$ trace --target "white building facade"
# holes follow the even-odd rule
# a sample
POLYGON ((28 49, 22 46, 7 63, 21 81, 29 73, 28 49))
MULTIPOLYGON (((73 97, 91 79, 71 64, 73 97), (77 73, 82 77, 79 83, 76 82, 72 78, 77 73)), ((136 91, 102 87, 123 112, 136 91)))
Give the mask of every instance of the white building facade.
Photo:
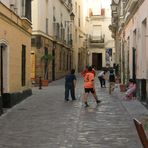
POLYGON ((115 36, 116 43, 116 47, 120 54, 121 55, 118 55, 120 58, 119 62, 120 66, 121 78, 123 83, 127 83, 130 78, 136 80, 137 84, 137 98, 142 101, 147 102, 148 102, 148 95, 147 97, 148 91, 148 58, 147 60, 148 54, 148 22, 147 24, 148 16, 148 9, 147 11, 148 0, 122 0, 117 3, 117 5, 112 2, 116 7, 117 12, 115 11, 114 10, 114 14, 118 14, 113 16, 114 17, 112 27, 115 28, 116 32, 113 32, 115 36))
POLYGON ((93 65, 99 70, 103 68, 103 67, 110 66, 112 67, 114 62, 114 53, 115 55, 114 41, 112 37, 111 38, 111 33, 109 29, 109 26, 111 22, 111 14, 110 3, 107 4, 109 5, 103 5, 103 1, 100 1, 100 5, 95 10, 96 5, 99 4, 99 3, 94 4, 91 6, 89 2, 91 2, 88 0, 87 12, 86 19, 86 27, 87 33, 86 31, 87 37, 87 48, 89 63, 89 65, 93 65), (102 6, 101 4, 102 2, 102 6))

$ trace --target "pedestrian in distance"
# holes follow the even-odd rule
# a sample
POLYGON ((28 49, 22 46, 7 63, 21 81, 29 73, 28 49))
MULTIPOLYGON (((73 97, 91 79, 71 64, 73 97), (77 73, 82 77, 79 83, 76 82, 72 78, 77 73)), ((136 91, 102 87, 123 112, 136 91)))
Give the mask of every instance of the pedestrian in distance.
POLYGON ((96 73, 95 66, 93 64, 92 67, 92 72, 94 75, 95 77, 96 73))
POLYGON ((89 107, 88 103, 87 102, 89 92, 91 92, 97 104, 98 104, 102 101, 98 100, 95 90, 94 79, 94 74, 92 72, 92 67, 90 67, 92 66, 88 67, 88 72, 85 74, 84 79, 84 94, 83 98, 85 105, 85 107, 89 107))
POLYGON ((109 71, 109 94, 112 94, 110 93, 114 90, 115 80, 115 76, 114 71, 115 70, 111 69, 109 71))
POLYGON ((105 78, 106 71, 104 70, 102 71, 98 74, 98 80, 99 78, 101 88, 105 87, 104 88, 106 87, 105 78))
POLYGON ((72 69, 69 74, 68 73, 65 77, 65 101, 69 101, 69 92, 70 92, 72 100, 76 100, 75 93, 76 79, 75 73, 75 69, 72 69))

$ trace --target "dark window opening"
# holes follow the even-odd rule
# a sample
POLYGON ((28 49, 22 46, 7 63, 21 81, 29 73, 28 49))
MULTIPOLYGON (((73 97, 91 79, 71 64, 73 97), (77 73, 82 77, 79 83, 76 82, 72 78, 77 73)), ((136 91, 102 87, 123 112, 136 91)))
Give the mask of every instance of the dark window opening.
POLYGON ((26 46, 24 45, 22 45, 22 86, 25 86, 26 82, 26 46))

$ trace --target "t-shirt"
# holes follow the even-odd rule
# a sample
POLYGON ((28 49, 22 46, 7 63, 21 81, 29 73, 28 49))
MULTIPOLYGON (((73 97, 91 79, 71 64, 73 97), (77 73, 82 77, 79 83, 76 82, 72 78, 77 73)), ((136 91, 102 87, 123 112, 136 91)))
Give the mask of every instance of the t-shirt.
POLYGON ((81 74, 84 78, 85 76, 85 75, 88 71, 89 70, 85 70, 81 72, 81 74))
MULTIPOLYGON (((88 74, 88 70, 83 70, 85 71, 81 72, 81 74, 84 78, 87 72, 88 74)), ((91 73, 95 74, 94 75, 94 77, 96 73, 94 69, 92 69, 91 73)))
POLYGON ((84 77, 84 88, 93 88, 94 86, 93 82, 94 80, 94 74, 91 72, 87 72, 84 77))
POLYGON ((98 75, 98 77, 103 77, 104 75, 104 71, 101 71, 98 75))
POLYGON ((74 80, 76 80, 76 76, 73 74, 69 74, 67 75, 66 75, 65 79, 65 83, 73 83, 74 80))
POLYGON ((109 75, 109 82, 115 82, 115 77, 114 73, 111 72, 109 75))

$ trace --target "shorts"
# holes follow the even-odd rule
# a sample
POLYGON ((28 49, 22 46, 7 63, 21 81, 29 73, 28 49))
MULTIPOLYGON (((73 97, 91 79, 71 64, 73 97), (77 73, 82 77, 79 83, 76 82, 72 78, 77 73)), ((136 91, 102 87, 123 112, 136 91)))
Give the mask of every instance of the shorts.
POLYGON ((91 92, 93 95, 95 92, 94 88, 84 88, 85 93, 87 93, 91 92))

